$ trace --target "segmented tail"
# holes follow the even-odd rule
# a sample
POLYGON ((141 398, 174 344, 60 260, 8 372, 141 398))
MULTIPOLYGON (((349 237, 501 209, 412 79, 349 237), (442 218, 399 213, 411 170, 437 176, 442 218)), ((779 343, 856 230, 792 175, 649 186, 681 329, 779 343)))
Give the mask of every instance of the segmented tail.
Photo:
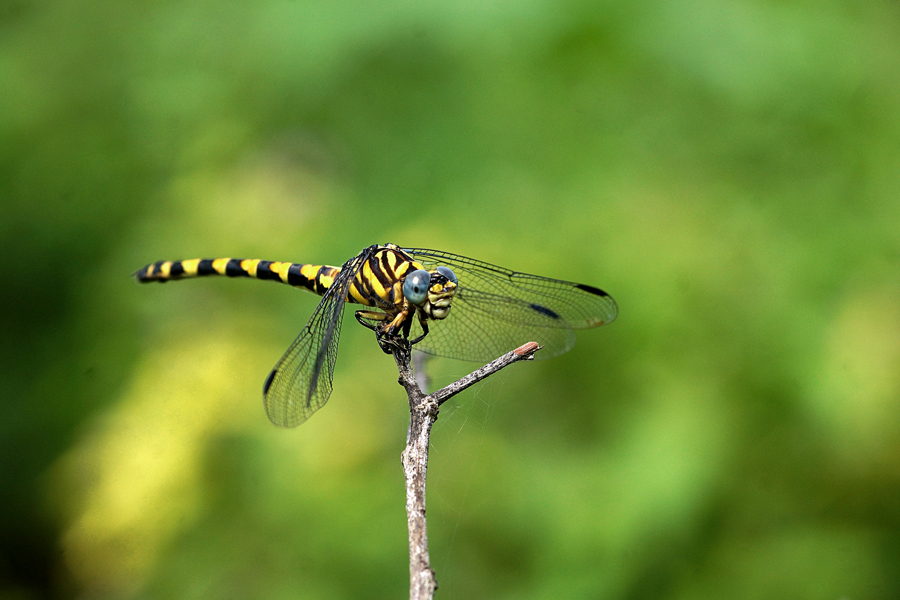
POLYGON ((178 261, 159 261, 148 265, 134 273, 136 280, 141 283, 158 282, 213 275, 232 277, 247 277, 278 282, 308 290, 320 295, 325 293, 340 272, 340 268, 324 265, 318 265, 248 259, 219 258, 217 259, 194 259, 178 261))

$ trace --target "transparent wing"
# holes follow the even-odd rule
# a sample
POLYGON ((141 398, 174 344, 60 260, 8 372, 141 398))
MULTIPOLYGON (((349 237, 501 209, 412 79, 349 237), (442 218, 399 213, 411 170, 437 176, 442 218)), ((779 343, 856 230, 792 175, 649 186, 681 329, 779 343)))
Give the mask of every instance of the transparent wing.
POLYGON ((296 427, 304 422, 327 402, 331 392, 344 306, 350 285, 364 259, 361 254, 345 264, 333 284, 326 292, 305 327, 276 365, 268 377, 264 386, 264 405, 268 417, 275 425, 283 427, 296 427))
POLYGON ((522 273, 446 252, 423 249, 403 249, 429 269, 444 265, 452 269, 458 278, 458 287, 447 319, 429 323, 429 335, 415 346, 420 351, 463 360, 484 361, 490 360, 529 341, 536 341, 546 348, 536 356, 547 359, 570 350, 575 342, 574 330, 601 326, 614 320, 618 314, 615 301, 603 291, 591 286, 522 273))

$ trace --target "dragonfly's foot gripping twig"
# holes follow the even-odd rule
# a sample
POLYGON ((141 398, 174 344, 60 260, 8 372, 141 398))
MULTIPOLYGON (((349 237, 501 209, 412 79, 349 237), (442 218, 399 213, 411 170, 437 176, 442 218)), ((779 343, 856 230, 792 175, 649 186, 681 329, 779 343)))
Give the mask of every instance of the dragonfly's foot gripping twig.
POLYGON ((399 353, 400 356, 404 355, 408 356, 411 354, 412 344, 407 338, 401 336, 381 333, 377 333, 376 338, 381 349, 387 354, 392 354, 399 353))

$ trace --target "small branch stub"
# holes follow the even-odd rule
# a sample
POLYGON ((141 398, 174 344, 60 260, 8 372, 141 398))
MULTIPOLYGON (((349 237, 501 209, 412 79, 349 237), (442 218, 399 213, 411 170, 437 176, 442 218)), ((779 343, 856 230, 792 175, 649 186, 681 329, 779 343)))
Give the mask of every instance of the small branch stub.
POLYGON ((527 356, 528 361, 533 359, 533 354, 541 347, 535 342, 529 342, 513 351, 514 353, 520 356, 527 356))
POLYGON ((541 347, 535 342, 530 342, 506 354, 455 382, 430 395, 425 395, 419 387, 410 368, 410 349, 408 345, 399 347, 393 352, 399 373, 399 382, 407 392, 410 410, 410 424, 407 445, 402 454, 402 463, 406 479, 407 505, 410 557, 410 600, 431 600, 437 587, 435 572, 431 569, 428 549, 425 504, 425 490, 430 433, 439 411, 440 405, 455 395, 503 368, 521 360, 533 360, 535 354, 541 347))

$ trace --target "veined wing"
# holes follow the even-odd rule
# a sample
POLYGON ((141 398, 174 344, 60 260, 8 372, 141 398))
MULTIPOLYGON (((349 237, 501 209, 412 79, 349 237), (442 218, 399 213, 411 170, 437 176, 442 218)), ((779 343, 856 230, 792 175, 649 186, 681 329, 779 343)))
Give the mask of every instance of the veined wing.
POLYGON ((332 391, 332 384, 344 307, 350 286, 358 270, 369 256, 364 252, 343 265, 340 273, 326 292, 304 328, 270 373, 264 385, 264 405, 268 417, 275 425, 283 427, 295 427, 301 424, 326 403, 332 391))
POLYGON ((605 325, 617 317, 617 304, 608 294, 592 286, 518 272, 446 252, 423 249, 403 249, 429 269, 443 265, 452 269, 457 274, 458 286, 450 313, 446 319, 430 323, 428 336, 416 345, 416 349, 433 354, 466 360, 487 361, 528 341, 536 341, 546 347, 538 357, 547 358, 569 351, 575 342, 574 329, 583 329, 605 325))

